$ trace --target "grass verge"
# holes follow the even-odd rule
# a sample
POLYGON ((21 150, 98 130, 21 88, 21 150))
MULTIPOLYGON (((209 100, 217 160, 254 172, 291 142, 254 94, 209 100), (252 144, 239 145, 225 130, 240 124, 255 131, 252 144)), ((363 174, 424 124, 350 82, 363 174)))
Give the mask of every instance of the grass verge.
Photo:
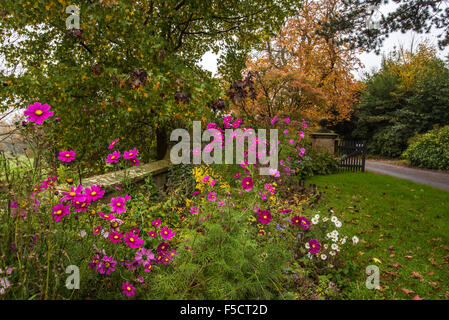
POLYGON ((322 201, 318 204, 321 210, 333 210, 342 222, 344 231, 357 235, 360 240, 359 244, 348 249, 344 254, 348 264, 341 274, 340 284, 343 288, 341 298, 350 299, 449 299, 449 192, 398 178, 365 172, 366 173, 344 173, 325 176, 316 176, 306 181, 307 185, 316 184, 323 193, 322 201), (380 276, 380 290, 368 290, 365 284, 367 278, 366 269, 370 265, 379 266, 380 276))

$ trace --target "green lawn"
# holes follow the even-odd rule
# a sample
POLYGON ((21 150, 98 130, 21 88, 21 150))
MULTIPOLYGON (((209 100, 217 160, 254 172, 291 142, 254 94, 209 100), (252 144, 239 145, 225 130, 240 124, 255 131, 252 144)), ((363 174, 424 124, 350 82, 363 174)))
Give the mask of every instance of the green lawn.
POLYGON ((348 263, 347 274, 342 276, 343 294, 341 298, 360 299, 410 299, 418 296, 425 299, 449 299, 449 192, 389 176, 370 173, 343 173, 326 176, 317 176, 307 180, 307 185, 314 183, 324 194, 318 206, 329 209, 333 207, 336 215, 343 221, 343 228, 351 234, 357 235, 360 240, 357 246, 350 247, 344 254, 348 263), (365 269, 368 265, 377 265, 380 270, 380 290, 368 290, 365 285, 366 276, 365 269))

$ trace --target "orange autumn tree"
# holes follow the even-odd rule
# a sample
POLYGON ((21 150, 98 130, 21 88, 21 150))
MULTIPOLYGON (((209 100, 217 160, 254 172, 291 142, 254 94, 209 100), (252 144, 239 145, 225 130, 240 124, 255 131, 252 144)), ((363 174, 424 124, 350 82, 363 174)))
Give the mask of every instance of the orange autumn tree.
POLYGON ((255 119, 259 117, 273 117, 274 115, 287 114, 294 118, 304 117, 315 122, 324 117, 333 122, 349 118, 353 105, 358 102, 358 94, 364 85, 354 78, 352 72, 362 66, 357 56, 358 51, 352 49, 347 45, 339 42, 339 33, 325 34, 320 32, 320 23, 326 21, 331 17, 338 14, 341 0, 322 0, 316 1, 304 0, 302 8, 295 17, 288 20, 284 27, 274 39, 267 40, 261 49, 249 56, 247 63, 247 71, 252 73, 254 80, 253 86, 255 94, 249 95, 244 99, 234 100, 232 106, 234 112, 255 119))

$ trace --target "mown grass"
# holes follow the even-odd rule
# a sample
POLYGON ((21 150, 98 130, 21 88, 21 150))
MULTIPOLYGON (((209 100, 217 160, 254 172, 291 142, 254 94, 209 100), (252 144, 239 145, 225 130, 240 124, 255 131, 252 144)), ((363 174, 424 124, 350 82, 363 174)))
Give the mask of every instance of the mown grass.
POLYGON ((419 297, 425 299, 449 299, 449 192, 389 176, 370 173, 343 173, 326 176, 316 176, 308 180, 306 184, 316 184, 323 193, 322 199, 318 205, 323 210, 334 208, 335 214, 344 222, 342 229, 350 234, 356 234, 360 240, 357 246, 351 247, 344 253, 348 266, 347 273, 343 274, 341 283, 343 287, 341 298, 350 299, 410 299, 419 297), (367 265, 378 265, 380 273, 380 290, 370 290, 365 287, 367 265))

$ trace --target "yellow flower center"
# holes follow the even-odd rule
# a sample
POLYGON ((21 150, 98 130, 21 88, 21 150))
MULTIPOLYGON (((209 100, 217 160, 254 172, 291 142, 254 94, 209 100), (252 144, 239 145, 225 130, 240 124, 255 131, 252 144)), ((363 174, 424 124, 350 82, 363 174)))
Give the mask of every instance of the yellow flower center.
POLYGON ((167 234, 169 232, 165 231, 164 230, 164 234, 167 234))
POLYGON ((73 197, 74 196, 76 196, 76 193, 74 192, 70 192, 70 194, 69 195, 73 197))
POLYGON ((112 161, 114 158, 115 160, 115 156, 111 156, 112 161))
POLYGON ((106 262, 105 265, 106 268, 109 268, 110 267, 110 263, 108 262, 106 262))
POLYGON ((65 154, 65 157, 70 157, 70 154, 66 153, 68 154, 65 154))
POLYGON ((114 239, 118 239, 119 238, 116 234, 114 237, 114 239))
POLYGON ((91 194, 93 196, 95 196, 97 194, 96 191, 92 191, 91 194))
POLYGON ((38 117, 39 116, 43 114, 43 111, 41 110, 36 110, 35 113, 38 117))
POLYGON ((131 241, 129 242, 134 242, 134 238, 131 237, 129 240, 131 241))
POLYGON ((131 288, 128 286, 125 288, 129 291, 131 291, 131 288))
POLYGON ((133 156, 133 153, 129 153, 129 156, 133 156))
POLYGON ((62 210, 58 210, 57 212, 56 210, 56 214, 60 215, 62 212, 62 210))
POLYGON ((121 206, 121 203, 119 203, 115 204, 119 207, 121 206))
POLYGON ((267 219, 267 216, 266 215, 262 218, 267 219))

